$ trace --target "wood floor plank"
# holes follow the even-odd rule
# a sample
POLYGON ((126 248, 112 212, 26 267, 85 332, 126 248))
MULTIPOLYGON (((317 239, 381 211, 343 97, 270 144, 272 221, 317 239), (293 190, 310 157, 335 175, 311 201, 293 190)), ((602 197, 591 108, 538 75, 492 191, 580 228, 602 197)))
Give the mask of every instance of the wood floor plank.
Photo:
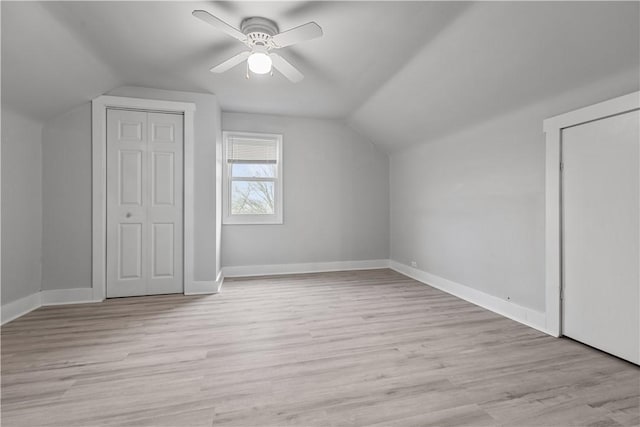
POLYGON ((640 422, 640 368, 568 339, 556 339, 388 270, 378 270, 278 276, 226 280, 222 294, 205 296, 172 295, 115 299, 98 304, 44 307, 2 327, 2 395, 1 420, 3 426, 359 426, 536 426, 634 426, 640 422))

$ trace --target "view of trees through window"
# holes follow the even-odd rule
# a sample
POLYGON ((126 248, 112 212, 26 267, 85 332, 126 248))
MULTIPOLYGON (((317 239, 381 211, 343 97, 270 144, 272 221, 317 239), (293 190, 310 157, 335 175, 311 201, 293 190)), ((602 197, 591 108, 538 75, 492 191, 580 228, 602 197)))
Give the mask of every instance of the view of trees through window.
POLYGON ((271 164, 237 164, 232 164, 231 205, 231 210, 232 214, 247 214, 251 215, 270 214, 275 214, 275 186, 274 180, 276 173, 275 165, 271 164))

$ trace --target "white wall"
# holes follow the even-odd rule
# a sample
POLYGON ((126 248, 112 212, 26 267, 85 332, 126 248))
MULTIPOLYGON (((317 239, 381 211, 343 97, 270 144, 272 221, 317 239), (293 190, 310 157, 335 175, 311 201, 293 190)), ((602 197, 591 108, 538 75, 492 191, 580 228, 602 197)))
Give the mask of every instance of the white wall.
POLYGON ((46 123, 43 130, 43 161, 42 170, 43 206, 43 236, 42 240, 43 262, 43 290, 91 287, 91 108, 88 102, 65 113, 46 123))
POLYGON ((578 90, 563 94, 495 118, 472 128, 436 140, 428 141, 394 153, 390 157, 391 258, 405 265, 417 261, 418 269, 538 311, 545 311, 544 283, 544 138, 541 121, 545 118, 637 90, 639 70, 635 69, 609 78, 578 90))
POLYGON ((222 113, 223 130, 248 131, 283 134, 284 172, 284 225, 223 225, 222 256, 223 266, 236 266, 388 259, 389 201, 388 157, 371 143, 344 124, 338 121, 237 113, 222 113))
MULTIPOLYGON (((42 290, 49 290, 91 286, 91 106, 88 102, 44 124, 43 136, 43 178, 44 184, 43 213, 43 252, 44 266, 42 282, 42 290)), ((220 110, 216 97, 210 94, 169 91, 134 87, 125 87, 112 90, 109 95, 188 102, 196 103, 195 122, 195 228, 196 232, 195 251, 195 281, 213 281, 220 270, 219 252, 215 248, 220 236, 216 231, 216 185, 215 159, 216 145, 221 142, 220 119, 220 110)))
POLYGON ((2 114, 2 145, 1 149, 2 189, 1 203, 2 231, 1 247, 2 252, 1 303, 5 304, 41 291, 42 215, 42 152, 41 148, 42 134, 42 124, 4 108, 2 114))

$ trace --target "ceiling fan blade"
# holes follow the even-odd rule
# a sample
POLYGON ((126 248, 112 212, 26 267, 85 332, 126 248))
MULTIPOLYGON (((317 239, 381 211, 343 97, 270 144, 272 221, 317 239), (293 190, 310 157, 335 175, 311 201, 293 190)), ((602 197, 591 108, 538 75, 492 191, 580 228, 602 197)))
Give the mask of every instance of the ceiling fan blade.
POLYGON ((273 36, 272 41, 279 47, 284 47, 301 42, 317 38, 323 35, 322 29, 316 22, 311 22, 273 36))
POLYGON ((287 61, 279 55, 275 53, 269 53, 272 60, 273 66, 288 79, 292 82, 297 83, 304 79, 304 75, 292 65, 287 61))
POLYGON ((211 72, 216 73, 222 73, 232 68, 246 60, 250 56, 251 52, 249 51, 244 51, 230 58, 216 66, 210 69, 211 72))
POLYGON ((246 35, 239 30, 226 23, 218 18, 207 12, 203 10, 194 10, 192 13, 194 17, 198 18, 207 23, 211 25, 215 28, 226 33, 231 36, 243 42, 247 41, 246 40, 246 35))

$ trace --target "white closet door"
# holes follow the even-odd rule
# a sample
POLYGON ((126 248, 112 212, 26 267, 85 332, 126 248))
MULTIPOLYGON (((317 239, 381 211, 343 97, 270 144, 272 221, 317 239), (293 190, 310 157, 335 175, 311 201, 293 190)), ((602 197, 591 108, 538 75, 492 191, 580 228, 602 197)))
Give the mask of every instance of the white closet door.
POLYGON ((563 188, 563 334, 567 336, 635 363, 640 363, 640 188, 639 111, 634 111, 582 124, 562 131, 563 188))
POLYGON ((121 110, 108 110, 107 115, 107 297, 115 297, 172 293, 183 292, 182 273, 182 181, 183 119, 181 115, 121 110))
POLYGON ((182 231, 183 197, 182 193, 183 183, 183 119, 181 115, 170 114, 148 113, 149 135, 149 159, 150 185, 147 195, 147 214, 150 240, 149 245, 149 262, 148 293, 179 293, 183 292, 182 277, 182 248, 183 240, 182 231))

